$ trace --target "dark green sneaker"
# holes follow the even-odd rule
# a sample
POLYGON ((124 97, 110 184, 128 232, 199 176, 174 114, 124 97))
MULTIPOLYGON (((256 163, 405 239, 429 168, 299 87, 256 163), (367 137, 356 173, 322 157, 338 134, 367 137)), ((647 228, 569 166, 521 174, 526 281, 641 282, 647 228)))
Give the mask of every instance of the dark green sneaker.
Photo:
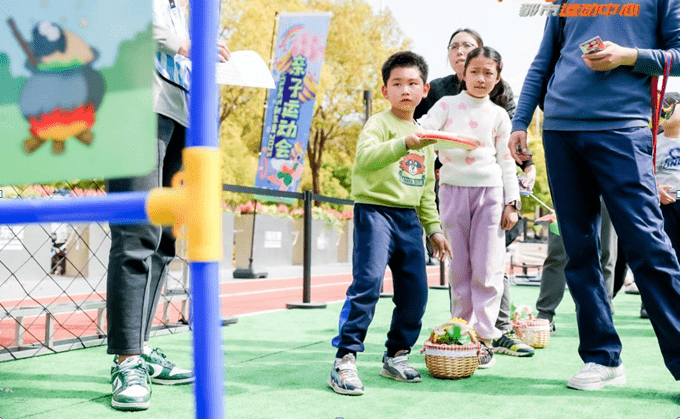
POLYGON ((151 395, 151 384, 146 364, 144 360, 139 356, 135 356, 126 359, 119 364, 114 366, 111 372, 112 394, 111 405, 114 409, 121 410, 144 410, 149 408, 151 395))
POLYGON ((530 357, 534 355, 534 349, 520 340, 513 330, 510 330, 497 339, 494 339, 492 343, 494 352, 499 353, 520 357, 530 357))
POLYGON ((190 370, 182 369, 177 367, 171 362, 166 359, 166 355, 158 348, 152 350, 146 346, 143 354, 141 355, 142 359, 146 362, 151 380, 153 384, 170 385, 192 383, 195 379, 194 373, 190 370))

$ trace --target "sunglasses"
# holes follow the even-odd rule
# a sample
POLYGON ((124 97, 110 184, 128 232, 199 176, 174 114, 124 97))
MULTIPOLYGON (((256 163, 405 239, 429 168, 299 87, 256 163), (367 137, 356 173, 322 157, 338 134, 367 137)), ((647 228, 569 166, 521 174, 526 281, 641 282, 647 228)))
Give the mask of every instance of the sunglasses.
POLYGON ((660 115, 660 119, 664 120, 670 118, 674 112, 676 106, 679 100, 671 97, 667 97, 662 101, 660 115))

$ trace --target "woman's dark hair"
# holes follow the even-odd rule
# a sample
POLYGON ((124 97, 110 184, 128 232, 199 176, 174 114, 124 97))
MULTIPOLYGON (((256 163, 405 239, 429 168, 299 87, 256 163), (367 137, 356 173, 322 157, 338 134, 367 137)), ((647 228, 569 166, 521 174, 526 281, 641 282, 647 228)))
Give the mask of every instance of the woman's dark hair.
MULTIPOLYGON (((466 58, 464 69, 466 70, 471 60, 479 56, 493 60, 496 64, 497 73, 500 76, 503 66, 501 54, 491 47, 479 47, 469 52, 466 58)), ((489 95, 490 100, 497 105, 505 109, 508 104, 508 99, 505 90, 504 80, 501 78, 489 95)))
POLYGON ((451 42, 454 37, 458 34, 462 32, 466 33, 473 37, 477 43, 479 48, 485 46, 481 37, 477 31, 467 28, 459 28, 452 34, 449 41, 447 45, 450 45, 451 42))

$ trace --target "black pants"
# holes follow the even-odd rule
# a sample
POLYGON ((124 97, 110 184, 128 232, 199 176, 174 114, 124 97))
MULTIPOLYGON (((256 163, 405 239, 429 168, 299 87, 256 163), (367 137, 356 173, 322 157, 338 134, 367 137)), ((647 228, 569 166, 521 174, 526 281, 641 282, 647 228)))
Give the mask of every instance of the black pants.
MULTIPOLYGON (((148 340, 150 331, 166 272, 175 254, 175 241, 171 227, 160 227, 147 224, 125 225, 115 225, 111 224, 111 248, 109 258, 107 285, 108 354, 133 355, 142 353, 143 342, 148 340)), ((157 167, 148 175, 130 178, 111 179, 106 182, 108 192, 146 191, 161 186, 170 186, 171 177, 181 169, 181 153, 184 146, 186 130, 182 125, 167 117, 158 114, 158 155, 157 167)))

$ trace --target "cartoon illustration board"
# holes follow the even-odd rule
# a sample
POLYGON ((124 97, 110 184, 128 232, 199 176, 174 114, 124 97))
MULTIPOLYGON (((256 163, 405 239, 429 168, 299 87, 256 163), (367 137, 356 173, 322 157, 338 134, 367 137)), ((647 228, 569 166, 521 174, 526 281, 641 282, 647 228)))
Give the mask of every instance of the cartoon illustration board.
POLYGON ((19 106, 24 117, 29 123, 29 137, 23 141, 23 149, 26 154, 31 154, 48 141, 52 141, 52 154, 59 155, 64 153, 66 140, 73 138, 88 146, 92 144, 94 137, 91 129, 96 121, 96 112, 100 105, 106 89, 104 79, 99 71, 92 68, 92 64, 98 57, 98 52, 87 44, 81 37, 57 24, 46 20, 38 22, 32 30, 32 39, 30 43, 24 39, 13 19, 9 18, 7 22, 26 56, 26 67, 31 73, 20 91, 19 106))

